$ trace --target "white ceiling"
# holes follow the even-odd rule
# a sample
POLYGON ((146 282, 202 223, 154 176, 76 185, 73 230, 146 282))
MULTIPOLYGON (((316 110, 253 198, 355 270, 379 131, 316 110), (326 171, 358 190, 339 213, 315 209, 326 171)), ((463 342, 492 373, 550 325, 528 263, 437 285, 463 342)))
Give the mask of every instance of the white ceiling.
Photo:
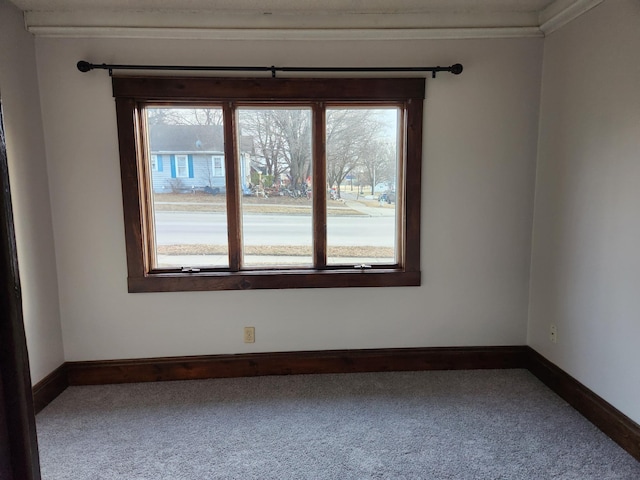
POLYGON ((110 36, 184 38, 338 38, 453 38, 541 36, 555 29, 605 0, 10 0, 24 12, 27 29, 36 35, 49 36, 110 36))

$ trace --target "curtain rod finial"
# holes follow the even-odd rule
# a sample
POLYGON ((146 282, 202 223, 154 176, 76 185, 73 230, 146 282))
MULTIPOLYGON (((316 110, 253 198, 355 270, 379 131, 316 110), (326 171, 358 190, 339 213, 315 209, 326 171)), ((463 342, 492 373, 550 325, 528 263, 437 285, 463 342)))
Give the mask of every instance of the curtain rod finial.
POLYGON ((93 68, 92 64, 86 61, 82 60, 77 63, 77 67, 79 71, 85 73, 89 71, 93 68))
POLYGON ((458 75, 462 73, 463 69, 463 65, 459 63, 457 63, 453 65, 452 64, 450 72, 455 75, 458 75))

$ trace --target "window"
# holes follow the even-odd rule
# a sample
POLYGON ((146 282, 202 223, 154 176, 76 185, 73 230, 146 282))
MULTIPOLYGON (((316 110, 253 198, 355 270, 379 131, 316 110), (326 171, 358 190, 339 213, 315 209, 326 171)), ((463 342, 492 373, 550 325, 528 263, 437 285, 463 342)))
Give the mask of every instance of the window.
POLYGON ((175 155, 175 173, 174 178, 189 178, 188 156, 186 155, 175 155))
POLYGON ((223 177, 224 175, 224 168, 223 157, 219 156, 216 156, 212 157, 212 163, 213 175, 217 177, 223 177))
POLYGON ((420 285, 420 182, 424 79, 278 79, 114 77, 121 162, 129 292, 281 288, 420 285), (158 166, 161 158, 171 160, 171 177, 158 166), (188 187, 184 189, 183 178, 189 178, 188 187))

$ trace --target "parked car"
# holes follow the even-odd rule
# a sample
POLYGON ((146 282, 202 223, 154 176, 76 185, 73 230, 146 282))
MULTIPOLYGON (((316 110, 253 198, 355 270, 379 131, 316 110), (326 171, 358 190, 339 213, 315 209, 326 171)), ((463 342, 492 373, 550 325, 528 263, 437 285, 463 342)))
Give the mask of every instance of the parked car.
POLYGON ((378 199, 379 203, 386 203, 388 204, 395 203, 396 199, 396 197, 395 192, 391 191, 387 191, 389 192, 382 193, 379 197, 378 199))

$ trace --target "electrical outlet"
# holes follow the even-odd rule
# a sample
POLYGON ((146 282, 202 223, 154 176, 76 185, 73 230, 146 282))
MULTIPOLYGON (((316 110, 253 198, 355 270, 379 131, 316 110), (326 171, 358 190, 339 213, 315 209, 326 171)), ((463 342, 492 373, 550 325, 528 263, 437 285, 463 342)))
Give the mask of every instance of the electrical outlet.
POLYGON ((244 327, 244 343, 255 343, 255 327, 244 327))
POLYGON ((549 337, 551 342, 553 343, 557 343, 557 328, 555 324, 551 324, 550 326, 549 337))

